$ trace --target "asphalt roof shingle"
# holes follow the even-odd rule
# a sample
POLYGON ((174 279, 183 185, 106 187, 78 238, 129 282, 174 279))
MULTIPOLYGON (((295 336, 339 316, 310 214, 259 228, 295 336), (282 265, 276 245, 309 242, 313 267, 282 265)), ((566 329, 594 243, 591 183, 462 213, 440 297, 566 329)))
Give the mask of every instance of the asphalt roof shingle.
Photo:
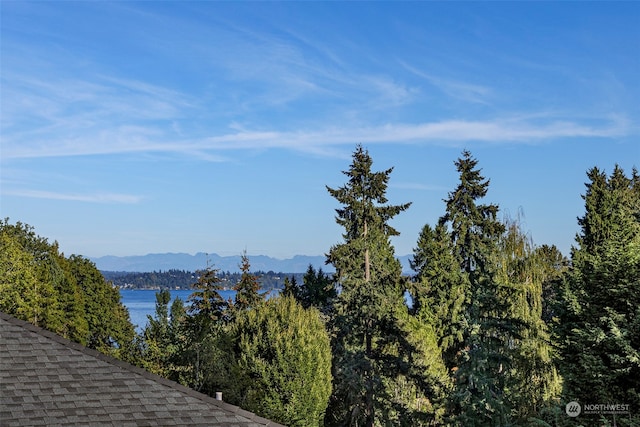
POLYGON ((142 369, 92 350, 4 313, 0 312, 0 426, 108 425, 125 426, 225 426, 251 427, 280 425, 240 408, 215 399, 148 372, 142 369))

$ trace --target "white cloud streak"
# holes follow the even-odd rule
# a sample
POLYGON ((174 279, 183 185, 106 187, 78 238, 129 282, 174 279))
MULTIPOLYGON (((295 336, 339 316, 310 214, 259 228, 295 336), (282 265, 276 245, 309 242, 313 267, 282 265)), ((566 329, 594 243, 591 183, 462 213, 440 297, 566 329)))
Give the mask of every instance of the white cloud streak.
POLYGON ((415 75, 425 80, 440 90, 448 96, 468 102, 484 104, 487 104, 487 100, 492 94, 492 90, 488 87, 480 85, 443 78, 425 72, 402 61, 399 63, 406 69, 415 75))
POLYGON ((93 203, 114 204, 136 204, 143 199, 139 196, 124 194, 104 193, 86 194, 64 193, 34 190, 12 190, 8 191, 3 191, 3 196, 10 196, 28 198, 47 199, 51 200, 72 201, 93 203))
POLYGON ((306 152, 318 152, 330 147, 359 143, 368 144, 386 143, 395 144, 428 144, 457 146, 470 142, 479 142, 499 144, 526 143, 532 144, 562 138, 612 138, 626 135, 629 130, 628 122, 624 118, 612 117, 608 122, 597 125, 567 120, 553 120, 543 123, 529 119, 502 119, 485 121, 451 120, 429 123, 407 124, 388 124, 383 126, 330 128, 318 130, 284 131, 264 131, 242 130, 210 137, 191 139, 168 139, 159 131, 133 126, 102 130, 98 133, 66 138, 62 137, 43 140, 37 138, 28 143, 20 138, 5 138, 2 149, 2 159, 116 154, 161 152, 195 156, 204 156, 211 161, 223 161, 228 159, 219 152, 250 149, 283 148, 306 152))
MULTIPOLYGON (((402 108, 417 102, 420 88, 382 70, 366 74, 348 68, 349 58, 318 41, 297 37, 292 40, 278 36, 233 28, 211 33, 204 27, 198 30, 209 39, 226 41, 196 49, 205 65, 201 73, 216 73, 219 93, 203 96, 202 87, 174 89, 130 78, 110 76, 97 65, 88 65, 85 71, 72 78, 54 58, 37 49, 28 58, 44 56, 40 61, 49 66, 32 67, 30 62, 15 53, 8 58, 15 67, 6 67, 2 74, 1 161, 5 162, 11 159, 120 154, 165 153, 193 156, 207 161, 227 161, 230 157, 223 152, 247 149, 283 148, 319 155, 334 155, 340 146, 362 143, 461 145, 471 142, 509 144, 536 143, 565 138, 613 138, 626 135, 632 130, 629 123, 623 116, 612 116, 607 120, 556 115, 533 111, 516 117, 499 112, 489 119, 444 119, 430 122, 402 121, 402 108), (288 114, 278 116, 271 121, 271 112, 280 108, 288 114), (301 97, 310 102, 310 112, 305 112, 301 97), (51 76, 37 75, 41 69, 49 69, 51 76), (241 128, 235 125, 237 121, 248 123, 241 128)), ((449 97, 486 105, 494 94, 492 88, 433 75, 406 63, 400 63, 404 69, 442 91, 449 97)), ((12 52, 29 51, 14 43, 12 52)))

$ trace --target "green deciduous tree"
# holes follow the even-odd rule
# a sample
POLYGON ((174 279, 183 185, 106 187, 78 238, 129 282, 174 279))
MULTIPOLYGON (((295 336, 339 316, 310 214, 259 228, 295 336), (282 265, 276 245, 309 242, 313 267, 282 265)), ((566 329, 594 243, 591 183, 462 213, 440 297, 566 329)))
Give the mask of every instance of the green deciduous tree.
POLYGON ((46 316, 45 312, 47 305, 53 301, 54 290, 50 283, 41 283, 37 276, 35 265, 35 259, 14 236, 6 232, 8 225, 4 223, 0 235, 0 310, 20 318, 38 326, 45 326, 46 316))
POLYGON ((87 346, 128 361, 133 361, 135 330, 129 319, 129 313, 122 303, 119 291, 104 280, 104 278, 93 262, 81 256, 73 255, 66 260, 65 267, 83 294, 85 318, 88 326, 87 346))
POLYGON ((518 326, 517 331, 506 344, 512 348, 511 369, 505 370, 506 382, 510 387, 505 394, 505 405, 511 409, 511 415, 515 423, 523 425, 531 418, 537 417, 545 410, 556 404, 561 392, 562 385, 553 360, 554 352, 551 343, 550 331, 543 319, 543 284, 557 273, 550 263, 557 261, 557 253, 552 249, 545 248, 538 250, 531 239, 522 229, 520 217, 513 219, 507 217, 504 222, 506 230, 498 242, 497 272, 494 277, 510 294, 510 305, 508 314, 518 326))
POLYGON ((57 242, 51 243, 36 234, 32 227, 20 223, 10 224, 6 218, 0 225, 0 243, 2 247, 0 254, 0 309, 94 349, 131 362, 136 362, 135 333, 126 309, 121 303, 119 291, 106 282, 94 263, 78 255, 64 256, 59 250, 57 242))
POLYGON ((20 292, 24 292, 16 312, 27 316, 22 319, 69 338, 66 332, 65 318, 61 303, 62 297, 61 292, 65 278, 64 272, 57 261, 58 257, 57 243, 50 244, 47 239, 37 235, 31 226, 22 223, 10 224, 6 218, 1 226, 1 233, 5 236, 4 241, 10 251, 7 255, 12 256, 18 264, 13 264, 12 268, 5 272, 9 274, 18 274, 25 278, 25 274, 32 276, 34 281, 26 288, 27 282, 11 283, 8 278, 4 280, 6 292, 10 290, 15 285, 22 284, 20 292), (30 273, 19 273, 22 269, 27 269, 30 273))
POLYGON ((227 371, 220 371, 226 378, 217 378, 218 382, 225 391, 226 400, 273 420, 291 426, 321 426, 331 390, 331 355, 329 338, 317 309, 305 309, 291 297, 274 297, 250 310, 240 311, 229 327, 226 338, 226 345, 229 351, 221 354, 231 355, 227 371))

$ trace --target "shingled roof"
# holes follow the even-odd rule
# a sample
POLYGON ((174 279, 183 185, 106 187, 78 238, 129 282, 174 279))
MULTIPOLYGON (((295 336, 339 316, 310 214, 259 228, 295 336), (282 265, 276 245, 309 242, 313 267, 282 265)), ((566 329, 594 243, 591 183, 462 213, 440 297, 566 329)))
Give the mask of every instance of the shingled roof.
POLYGON ((212 398, 136 367, 105 355, 8 315, 0 312, 0 426, 108 425, 127 426, 231 426, 246 427, 279 425, 240 408, 212 398))

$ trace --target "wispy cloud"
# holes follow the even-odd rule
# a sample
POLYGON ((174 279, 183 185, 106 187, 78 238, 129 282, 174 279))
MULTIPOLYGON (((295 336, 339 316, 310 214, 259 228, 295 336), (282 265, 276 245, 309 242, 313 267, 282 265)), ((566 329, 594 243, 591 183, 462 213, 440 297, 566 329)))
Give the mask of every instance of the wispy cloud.
POLYGON ((10 190, 8 191, 3 191, 3 196, 8 196, 43 199, 67 201, 74 201, 92 203, 117 204, 136 204, 143 199, 139 196, 124 194, 104 193, 86 194, 64 193, 34 190, 10 190))
POLYGON ((492 92, 491 88, 481 85, 453 80, 454 79, 440 77, 423 71, 400 60, 400 64, 406 69, 415 75, 427 81, 432 85, 436 87, 448 96, 470 102, 487 104, 492 92))
POLYGON ((112 73, 88 59, 82 69, 84 58, 70 51, 64 59, 75 58, 72 66, 60 62, 55 55, 12 41, 2 74, 2 163, 12 159, 117 154, 166 153, 197 157, 206 161, 228 161, 232 156, 227 152, 246 149, 283 148, 319 155, 340 155, 340 146, 358 143, 422 144, 459 146, 471 142, 506 144, 536 143, 564 138, 614 138, 628 134, 632 126, 624 116, 611 116, 607 119, 526 111, 518 115, 497 112, 498 108, 483 113, 484 120, 460 113, 454 118, 419 122, 415 111, 405 115, 397 112, 413 102, 418 110, 427 104, 420 101, 416 81, 424 80, 452 98, 487 105, 495 94, 491 87, 432 74, 402 61, 403 72, 389 74, 386 66, 368 72, 336 45, 326 44, 321 37, 301 35, 290 37, 295 31, 266 32, 230 25, 208 25, 177 21, 163 15, 163 28, 170 24, 185 30, 193 38, 164 39, 163 60, 198 58, 191 75, 198 83, 173 80, 175 87, 145 81, 142 74, 112 73), (38 66, 32 66, 33 58, 38 58, 38 66), (180 46, 189 50, 181 54, 180 46))
POLYGON ((566 120, 548 120, 542 123, 540 119, 513 118, 482 121, 462 120, 448 120, 429 123, 407 124, 391 124, 367 127, 337 127, 314 130, 286 131, 271 130, 261 131, 242 129, 212 137, 175 139, 146 127, 125 127, 106 129, 95 135, 89 133, 75 137, 28 141, 7 139, 3 145, 3 159, 131 153, 152 152, 178 153, 185 155, 207 155, 207 160, 224 161, 225 157, 218 153, 222 151, 250 149, 281 148, 307 152, 317 152, 324 148, 341 145, 387 143, 433 144, 458 146, 470 142, 478 142, 498 144, 525 143, 537 143, 562 138, 579 138, 584 137, 611 138, 626 135, 629 130, 629 122, 623 118, 613 116, 606 122, 594 123, 590 121, 566 120))

